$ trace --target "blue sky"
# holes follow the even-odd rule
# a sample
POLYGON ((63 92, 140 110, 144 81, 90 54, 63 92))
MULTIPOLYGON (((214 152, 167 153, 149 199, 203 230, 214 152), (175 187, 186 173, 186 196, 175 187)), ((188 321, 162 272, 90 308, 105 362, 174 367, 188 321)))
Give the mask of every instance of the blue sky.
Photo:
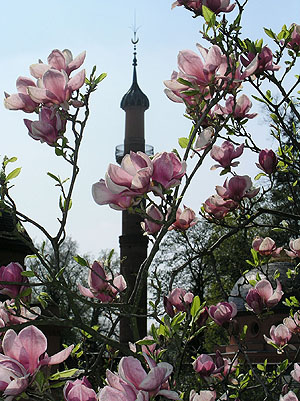
MULTIPOLYGON (((15 93, 15 79, 20 75, 29 76, 28 66, 40 59, 45 61, 51 50, 68 48, 76 55, 84 50, 88 51, 85 66, 88 72, 96 64, 99 72, 107 72, 108 76, 91 99, 91 117, 88 124, 80 158, 81 169, 75 192, 67 233, 80 244, 80 253, 90 252, 96 256, 102 248, 118 248, 118 239, 121 227, 121 214, 104 206, 97 206, 91 198, 91 185, 104 176, 108 164, 114 161, 114 147, 123 142, 125 116, 119 105, 122 97, 130 87, 132 75, 132 46, 130 41, 132 33, 129 27, 133 24, 134 9, 136 13, 139 39, 138 50, 138 79, 140 86, 150 101, 150 108, 146 113, 146 142, 153 145, 156 151, 170 150, 177 146, 177 138, 189 134, 190 122, 183 117, 184 106, 173 103, 165 98, 163 80, 169 79, 172 70, 177 69, 176 58, 179 50, 190 48, 196 51, 195 42, 205 44, 199 33, 203 22, 201 18, 193 19, 190 13, 180 6, 171 11, 172 0, 117 0, 111 1, 97 0, 72 0, 39 2, 28 0, 4 2, 1 6, 0 28, 1 34, 1 92, 15 93)), ((5 155, 19 157, 14 166, 22 166, 22 172, 14 182, 15 186, 11 191, 20 211, 43 224, 54 235, 57 228, 58 206, 58 191, 46 174, 48 170, 65 178, 70 175, 69 167, 55 156, 53 149, 30 138, 23 123, 23 118, 31 118, 22 112, 13 112, 0 107, 2 127, 0 157, 5 155)), ((266 43, 271 44, 271 40, 264 35, 262 26, 278 31, 285 22, 288 26, 293 22, 300 23, 300 0, 288 0, 288 7, 278 0, 249 0, 244 19, 244 35, 254 38, 265 38, 266 43)), ((214 192, 214 186, 223 182, 216 172, 208 172, 211 163, 210 159, 203 170, 196 176, 194 186, 187 195, 186 205, 198 211, 203 201, 214 192)), ((273 146, 267 139, 268 127, 264 125, 262 117, 248 125, 262 147, 273 146)), ((254 176, 257 171, 252 165, 241 162, 240 173, 254 176)), ((33 238, 40 241, 42 237, 36 230, 26 225, 27 230, 33 238)), ((259 106, 254 106, 255 111, 261 111, 259 106)), ((227 17, 234 18, 235 11, 227 17)))

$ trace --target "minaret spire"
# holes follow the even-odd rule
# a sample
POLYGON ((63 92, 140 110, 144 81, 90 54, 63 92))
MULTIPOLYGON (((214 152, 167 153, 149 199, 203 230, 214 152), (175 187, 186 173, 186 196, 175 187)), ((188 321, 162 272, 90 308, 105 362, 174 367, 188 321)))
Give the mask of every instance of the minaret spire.
MULTIPOLYGON (((117 162, 121 163, 123 157, 131 152, 145 152, 147 146, 150 149, 149 145, 145 146, 144 121, 144 113, 149 107, 149 101, 147 97, 140 88, 137 81, 137 44, 139 41, 137 34, 136 18, 134 16, 133 36, 131 40, 133 47, 133 78, 131 86, 127 93, 123 96, 120 107, 125 111, 125 131, 124 144, 116 148, 116 158, 117 162)), ((141 265, 147 257, 147 246, 148 240, 143 234, 140 224, 142 220, 139 215, 123 211, 122 214, 122 234, 119 238, 120 246, 121 272, 125 278, 128 286, 127 292, 129 297, 134 288, 137 275, 141 265)), ((143 296, 138 305, 138 316, 136 326, 130 317, 122 317, 120 323, 120 341, 123 343, 134 342, 141 338, 145 337, 147 333, 147 279, 143 279, 140 285, 143 289, 143 296)), ((148 154, 153 154, 153 146, 150 151, 148 154)))

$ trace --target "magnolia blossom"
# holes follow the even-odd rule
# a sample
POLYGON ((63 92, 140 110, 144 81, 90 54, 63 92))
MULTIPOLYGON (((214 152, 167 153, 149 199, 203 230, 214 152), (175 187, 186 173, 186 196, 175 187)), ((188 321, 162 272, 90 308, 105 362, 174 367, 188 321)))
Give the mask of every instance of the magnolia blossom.
POLYGON ((261 52, 256 55, 252 53, 248 53, 246 58, 243 56, 241 56, 241 61, 244 66, 249 66, 252 61, 257 57, 258 62, 256 70, 252 73, 258 75, 266 71, 276 71, 280 69, 280 66, 276 65, 273 64, 273 55, 271 50, 266 46, 264 46, 261 50, 261 52))
POLYGON ((241 156, 243 152, 244 148, 244 144, 242 144, 236 148, 234 148, 234 145, 230 142, 225 140, 221 146, 221 147, 214 145, 213 146, 210 152, 210 156, 219 163, 211 167, 211 170, 214 170, 219 167, 226 168, 235 167, 240 163, 238 162, 232 162, 232 160, 241 156))
POLYGON ((71 72, 80 67, 83 63, 85 59, 86 53, 85 51, 81 53, 74 59, 71 51, 67 49, 63 50, 62 53, 59 49, 54 49, 50 54, 47 59, 48 65, 41 62, 34 64, 30 65, 30 71, 31 75, 38 79, 43 77, 43 74, 50 69, 54 69, 60 71, 65 71, 68 76, 69 76, 71 72))
POLYGON ((70 99, 72 92, 77 90, 82 87, 85 81, 85 70, 82 70, 73 77, 69 79, 65 71, 60 71, 53 69, 48 69, 43 75, 40 81, 40 87, 32 86, 27 86, 28 93, 32 100, 38 103, 43 103, 48 106, 56 104, 57 105, 61 105, 63 108, 68 109, 68 105, 67 103, 70 99))
POLYGON ((185 206, 183 211, 179 208, 177 209, 176 216, 176 221, 169 227, 169 231, 174 229, 184 231, 193 226, 197 223, 198 220, 195 215, 195 212, 191 209, 185 206))
POLYGON ((120 362, 118 369, 118 375, 114 374, 107 369, 107 386, 100 390, 99 397, 99 401, 115 401, 116 399, 122 401, 149 401, 149 398, 158 395, 174 400, 179 400, 179 396, 176 392, 164 389, 164 386, 172 372, 173 368, 169 363, 163 362, 159 363, 156 365, 154 361, 150 361, 150 371, 147 373, 142 366, 139 360, 130 356, 131 357, 123 357, 120 362))
POLYGON ((300 365, 298 363, 294 363, 294 370, 292 370, 290 374, 291 374, 292 378, 299 383, 300 383, 300 365))
POLYGON ((291 333, 296 334, 300 334, 300 311, 297 311, 292 318, 292 316, 290 316, 288 317, 283 320, 283 324, 288 328, 291 333))
POLYGON ((105 181, 102 179, 100 179, 99 182, 92 184, 92 195, 95 202, 100 205, 109 204, 110 207, 116 210, 125 210, 131 206, 135 203, 133 197, 131 196, 119 194, 114 194, 106 185, 105 181))
POLYGON ((196 12, 198 14, 202 14, 202 7, 203 5, 207 7, 217 15, 222 12, 226 13, 231 12, 234 8, 236 3, 230 4, 230 0, 177 0, 179 1, 175 1, 172 5, 172 9, 177 6, 181 6, 184 5, 196 12))
POLYGON ((5 266, 0 266, 0 294, 5 294, 12 298, 16 298, 26 287, 24 284, 28 283, 28 278, 21 274, 24 270, 20 264, 16 262, 12 262, 5 266), (1 282, 14 282, 14 284, 1 284, 1 282))
POLYGON ((285 250, 286 254, 290 257, 293 258, 300 257, 300 238, 296 239, 295 240, 291 239, 289 244, 290 250, 285 250))
POLYGON ((45 336, 39 329, 34 326, 28 326, 16 334, 14 330, 10 329, 5 333, 2 343, 3 354, 0 354, 0 388, 4 396, 14 396, 23 392, 29 384, 29 377, 34 376, 41 366, 55 365, 64 361, 70 354, 73 348, 73 345, 50 357, 46 354, 47 346, 47 340, 45 336))
POLYGON ((42 143, 45 142, 49 145, 53 145, 61 135, 65 129, 66 121, 62 120, 59 113, 53 109, 47 107, 43 107, 39 113, 39 121, 32 121, 24 118, 24 122, 29 131, 29 135, 36 140, 40 140, 42 143))
POLYGON ((258 314, 262 312, 264 308, 271 308, 277 305, 281 299, 283 295, 281 284, 278 280, 276 280, 277 284, 275 291, 274 292, 270 282, 266 279, 262 279, 256 283, 255 287, 250 289, 246 297, 247 307, 250 310, 258 314))
POLYGON ((5 94, 4 104, 7 109, 12 110, 23 110, 24 112, 31 113, 36 110, 39 103, 32 100, 27 91, 27 87, 32 86, 32 87, 36 86, 35 82, 29 78, 20 76, 16 82, 16 86, 19 93, 10 95, 6 93, 5 94))
POLYGON ((222 354, 217 350, 216 352, 216 356, 215 361, 216 369, 214 373, 213 371, 212 377, 221 381, 233 372, 235 371, 238 364, 238 360, 236 357, 233 362, 228 358, 223 358, 222 354))
POLYGON ((219 195, 213 195, 207 199, 203 205, 205 212, 217 219, 221 219, 225 217, 231 210, 235 209, 238 205, 237 203, 231 200, 225 200, 219 195))
POLYGON ((264 171, 265 173, 270 174, 274 173, 276 170, 277 165, 278 161, 277 157, 273 150, 266 149, 259 152, 259 163, 256 163, 257 167, 264 171))
POLYGON ((209 376, 216 370, 216 366, 213 360, 210 356, 205 354, 201 354, 193 363, 193 369, 201 376, 205 377, 209 376))
POLYGON ((179 185, 181 179, 184 175, 186 171, 186 162, 179 159, 177 155, 173 152, 161 152, 163 153, 158 153, 152 158, 153 168, 152 180, 156 183, 160 184, 166 189, 179 185))
POLYGON ((216 323, 221 326, 225 323, 226 323, 230 322, 237 313, 237 308, 234 302, 219 302, 216 306, 214 305, 210 306, 209 309, 209 314, 210 316, 215 322, 216 323))
POLYGON ((144 220, 141 224, 143 230, 148 234, 156 234, 162 227, 162 222, 161 224, 160 224, 156 222, 157 221, 159 221, 163 222, 163 216, 159 209, 154 205, 152 203, 146 210, 147 215, 151 218, 144 220), (153 221, 153 220, 157 220, 155 221, 153 221))
POLYGON ((239 202, 244 198, 252 198, 258 194, 259 188, 255 189, 251 189, 252 187, 252 182, 250 177, 246 175, 242 176, 236 175, 229 180, 229 182, 226 178, 222 188, 221 186, 216 186, 216 190, 219 196, 220 196, 224 199, 230 199, 234 201, 239 202))
POLYGON ((83 379, 78 379, 74 381, 67 381, 65 385, 63 390, 64 398, 67 401, 97 401, 97 396, 96 392, 92 389, 91 385, 85 376, 83 379))
POLYGON ((227 99, 224 107, 220 106, 221 105, 216 105, 214 112, 215 114, 224 115, 230 115, 234 118, 238 120, 240 120, 246 118, 251 119, 257 116, 257 113, 248 114, 250 113, 248 113, 251 107, 252 107, 252 103, 249 98, 245 95, 244 94, 242 95, 236 99, 235 97, 231 96, 227 99))
POLYGON ((200 151, 207 148, 211 143, 214 135, 214 130, 212 127, 208 127, 201 131, 196 140, 194 150, 196 151, 200 151))
POLYGON ((191 292, 187 292, 185 289, 179 288, 175 288, 170 292, 168 296, 164 296, 164 304, 165 310, 168 315, 172 317, 179 311, 184 311, 188 308, 186 307, 191 304, 193 300, 194 296, 191 292))
POLYGON ((292 334, 287 327, 283 324, 279 324, 278 326, 272 325, 271 329, 270 330, 270 337, 272 338, 269 338, 264 335, 264 337, 265 341, 269 344, 273 344, 279 347, 282 347, 286 345, 291 338, 292 334))
POLYGON ((206 49, 199 44, 197 44, 198 50, 200 51, 202 58, 197 54, 190 50, 184 50, 179 52, 178 57, 178 63, 179 73, 175 72, 172 73, 171 80, 164 81, 165 86, 168 88, 165 92, 170 99, 176 102, 180 102, 184 101, 189 104, 195 103, 195 91, 198 92, 198 97, 210 97, 210 90, 218 81, 217 77, 224 77, 227 69, 227 58, 222 54, 221 50, 217 45, 213 45, 210 49, 206 49), (177 82, 178 78, 182 78, 191 84, 187 85, 177 82))
POLYGON ((111 277, 107 275, 104 269, 103 262, 95 261, 89 271, 88 282, 90 288, 83 287, 81 284, 78 284, 79 290, 82 295, 92 298, 96 298, 103 302, 110 302, 114 300, 118 294, 120 292, 124 291, 127 287, 124 277, 121 275, 116 276, 112 281, 111 277))
POLYGON ((191 390, 189 398, 189 401, 215 401, 216 399, 216 391, 208 390, 201 390, 199 394, 194 391, 196 390, 191 390))
POLYGON ((279 257, 283 247, 281 247, 277 248, 274 240, 269 237, 261 238, 262 237, 257 237, 253 240, 252 245, 253 249, 258 252, 261 256, 266 256, 279 257))
POLYGON ((294 24, 291 25, 294 27, 291 37, 288 42, 286 46, 296 51, 298 51, 300 47, 300 25, 294 24))
POLYGON ((298 399, 294 392, 293 391, 289 391, 288 393, 283 396, 284 395, 280 395, 280 397, 279 401, 298 401, 298 399))
POLYGON ((5 303, 0 302, 0 319, 3 323, 3 327, 12 325, 17 324, 21 324, 29 321, 30 320, 34 320, 40 315, 41 311, 39 307, 31 307, 28 309, 22 305, 17 307, 14 300, 10 300, 3 302, 5 303))

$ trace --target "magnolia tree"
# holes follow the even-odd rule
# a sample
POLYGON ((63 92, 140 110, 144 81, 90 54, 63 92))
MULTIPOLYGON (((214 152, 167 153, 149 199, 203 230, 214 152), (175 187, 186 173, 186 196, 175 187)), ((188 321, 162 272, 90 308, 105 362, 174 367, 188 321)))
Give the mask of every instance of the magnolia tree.
MULTIPOLYGON (((156 153, 152 158, 141 152, 126 154, 120 166, 110 164, 104 178, 92 186, 93 199, 99 204, 139 214, 144 221, 141 228, 153 243, 149 255, 140 267, 133 292, 128 294, 125 278, 111 271, 109 258, 91 263, 76 254, 74 258, 87 273, 87 283, 78 282, 78 291, 70 290, 64 271, 60 264, 60 250, 64 241, 73 192, 79 170, 78 157, 88 118, 90 97, 106 74, 96 75, 95 67, 88 78, 81 67, 85 58, 84 52, 74 58, 69 50, 52 50, 46 62, 30 65, 31 78, 19 77, 16 83, 18 94, 5 94, 4 106, 10 110, 20 110, 35 116, 23 120, 30 136, 47 146, 71 168, 70 179, 66 181, 52 173, 48 173, 60 190, 60 206, 59 229, 54 237, 43 227, 21 211, 10 195, 10 182, 21 170, 9 168, 16 158, 4 157, 1 173, 1 210, 10 214, 17 227, 22 223, 32 224, 40 230, 53 249, 51 260, 45 252, 27 241, 43 270, 27 269, 14 261, 0 268, 0 293, 7 297, 0 307, 1 341, 0 368, 0 391, 4 400, 15 399, 85 401, 144 401, 170 399, 195 401, 234 400, 270 400, 297 401, 297 385, 300 381, 300 367, 297 363, 299 350, 290 347, 290 340, 300 332, 299 303, 295 297, 286 298, 281 283, 284 277, 276 272, 276 288, 271 284, 266 265, 283 254, 291 261, 291 268, 284 273, 291 281, 297 276, 300 253, 300 234, 289 227, 288 221, 297 221, 300 216, 266 206, 265 200, 281 173, 299 174, 299 135, 295 124, 291 127, 286 118, 291 113, 299 120, 297 91, 300 78, 293 75, 300 52, 300 25, 284 26, 279 33, 265 28, 274 52, 261 40, 244 39, 241 27, 247 1, 213 0, 177 0, 171 8, 180 7, 199 19, 201 39, 195 50, 181 50, 178 55, 178 68, 165 83, 167 96, 172 102, 182 103, 191 122, 191 131, 187 137, 179 138, 180 151, 156 153), (247 326, 237 329, 237 305, 225 297, 211 306, 186 287, 176 287, 176 275, 184 271, 190 262, 208 255, 212 257, 221 244, 241 231, 256 232, 251 251, 253 260, 248 262, 258 271, 244 300, 249 312, 264 320, 281 301, 287 306, 285 319, 265 333, 265 341, 273 346, 280 357, 278 365, 254 364, 249 357, 244 340, 247 326), (198 217, 219 228, 220 236, 201 248, 192 248, 190 260, 175 269, 168 284, 170 293, 164 293, 158 277, 156 281, 156 296, 149 309, 149 317, 153 322, 149 335, 129 345, 118 342, 118 323, 123 316, 130 317, 133 327, 138 316, 139 302, 143 294, 139 283, 148 276, 160 244, 170 230, 179 231, 188 241, 188 231, 197 221, 198 217), (213 158, 213 170, 219 169, 226 179, 208 199, 199 199, 199 216, 185 204, 185 194, 197 171, 201 169, 205 158, 213 158), (251 111, 252 104, 245 91, 257 102, 263 103, 273 121, 270 128, 274 143, 274 149, 260 149, 247 128, 247 121, 256 117, 251 111), (238 350, 231 359, 217 351, 211 355, 199 346, 198 338, 215 325, 234 338, 238 350), (77 344, 70 344, 53 356, 47 356, 47 339, 40 329, 46 325, 64 327, 76 331, 81 339, 77 344), (249 151, 257 154, 258 182, 254 187, 252 176, 236 174, 235 168, 249 151), (270 234, 262 236, 262 229, 275 227, 270 216, 278 216, 277 228, 290 234, 290 242, 276 245, 270 234), (68 314, 59 309, 59 300, 52 297, 53 289, 64 293, 69 303, 68 314), (91 325, 81 306, 95 310, 100 324, 91 325), (44 289, 36 298, 40 305, 32 305, 31 286, 44 289), (63 363, 65 370, 54 373, 47 366, 63 363), (105 316, 109 329, 101 331, 101 316, 105 316)), ((287 183, 288 201, 297 204, 293 189, 299 185, 296 181, 287 183)), ((222 288, 222 278, 215 268, 215 280, 222 288)))

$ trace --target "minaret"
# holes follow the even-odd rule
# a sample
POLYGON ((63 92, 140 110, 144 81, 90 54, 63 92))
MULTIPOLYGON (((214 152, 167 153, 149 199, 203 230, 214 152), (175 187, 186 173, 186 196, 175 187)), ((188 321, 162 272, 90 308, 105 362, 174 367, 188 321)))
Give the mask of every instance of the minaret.
MULTIPOLYGON (((136 46, 139 40, 136 35, 136 29, 134 29, 134 38, 131 40, 134 46, 133 69, 133 79, 132 84, 128 92, 123 96, 120 106, 125 112, 125 131, 124 146, 121 145, 116 148, 116 159, 119 164, 124 156, 132 151, 136 152, 139 151, 145 152, 144 119, 144 113, 149 107, 149 101, 147 97, 140 88, 137 82, 137 73, 136 69, 137 65, 136 50, 136 46)), ((129 295, 134 287, 137 274, 140 267, 147 256, 147 245, 148 241, 146 236, 144 236, 140 224, 142 219, 137 215, 124 211, 122 213, 122 234, 119 238, 121 263, 121 272, 127 281, 129 295)), ((140 302, 138 314, 145 316, 138 319, 137 327, 138 329, 138 338, 134 338, 133 332, 129 318, 122 318, 120 324, 120 341, 123 343, 133 342, 146 336, 147 332, 147 282, 140 283, 143 287, 143 297, 140 302)), ((147 154, 153 154, 153 147, 147 145, 147 154)))

